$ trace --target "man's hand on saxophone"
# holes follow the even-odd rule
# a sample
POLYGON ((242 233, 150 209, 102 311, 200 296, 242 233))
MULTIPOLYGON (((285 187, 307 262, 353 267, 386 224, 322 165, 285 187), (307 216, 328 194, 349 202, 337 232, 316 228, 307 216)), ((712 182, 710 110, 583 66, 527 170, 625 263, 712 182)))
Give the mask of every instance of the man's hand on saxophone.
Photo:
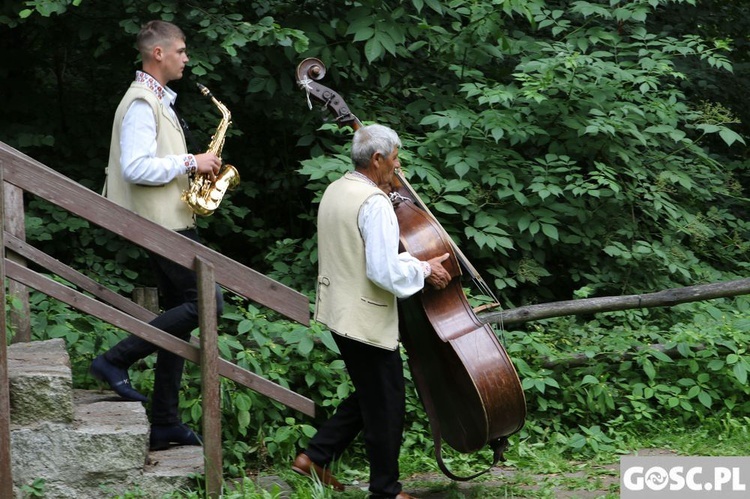
POLYGON ((205 174, 209 176, 211 182, 214 182, 221 168, 221 159, 217 157, 215 153, 211 152, 205 152, 207 153, 196 154, 195 157, 197 165, 197 174, 205 174))

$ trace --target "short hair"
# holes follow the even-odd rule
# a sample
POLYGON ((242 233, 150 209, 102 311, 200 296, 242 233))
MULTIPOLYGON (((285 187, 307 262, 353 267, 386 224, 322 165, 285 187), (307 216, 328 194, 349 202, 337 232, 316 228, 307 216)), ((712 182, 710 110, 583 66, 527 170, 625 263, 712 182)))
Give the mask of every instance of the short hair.
POLYGON ((185 36, 182 30, 177 26, 167 21, 153 20, 143 25, 137 36, 136 45, 138 50, 144 58, 152 51, 154 47, 161 45, 174 40, 185 40, 185 36))
POLYGON ((375 153, 379 153, 384 156, 389 156, 395 148, 402 146, 401 141, 397 133, 390 128, 382 125, 375 124, 364 126, 356 130, 353 138, 351 155, 352 161, 355 167, 363 167, 368 165, 370 159, 375 153))

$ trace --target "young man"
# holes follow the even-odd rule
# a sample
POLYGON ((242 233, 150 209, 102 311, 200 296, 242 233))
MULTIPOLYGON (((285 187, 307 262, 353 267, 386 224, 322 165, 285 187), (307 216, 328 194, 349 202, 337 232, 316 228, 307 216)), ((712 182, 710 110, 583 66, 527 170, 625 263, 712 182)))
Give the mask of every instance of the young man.
MULTIPOLYGON (((172 107, 177 94, 166 85, 182 77, 188 59, 184 34, 176 25, 162 21, 152 21, 143 26, 137 37, 137 47, 142 57, 142 66, 117 108, 113 125, 105 193, 109 199, 164 227, 197 241, 194 214, 180 196, 188 187, 190 174, 207 174, 213 179, 222 164, 214 153, 188 154, 184 132, 172 107)), ((172 445, 201 445, 200 437, 180 421, 178 413, 179 392, 184 362, 182 357, 157 348, 148 342, 135 336, 129 336, 93 361, 90 371, 95 377, 108 383, 114 391, 127 400, 147 402, 147 398, 135 390, 130 384, 128 369, 133 363, 157 351, 154 387, 152 398, 150 448, 157 451, 172 445)), ((187 341, 191 332, 198 326, 197 279, 194 272, 155 254, 150 254, 165 311, 149 324, 187 341)), ((217 309, 220 317, 223 307, 221 292, 217 285, 217 309)))

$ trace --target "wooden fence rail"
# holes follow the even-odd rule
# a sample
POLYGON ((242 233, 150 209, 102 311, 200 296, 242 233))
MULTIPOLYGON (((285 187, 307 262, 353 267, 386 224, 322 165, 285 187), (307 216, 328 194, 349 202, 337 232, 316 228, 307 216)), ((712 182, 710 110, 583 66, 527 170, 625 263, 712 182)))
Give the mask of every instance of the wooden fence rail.
POLYGON ((657 292, 634 295, 610 296, 553 302, 524 306, 508 310, 479 313, 478 318, 484 323, 495 323, 505 326, 509 326, 542 319, 572 315, 592 314, 632 309, 640 309, 660 307, 670 307, 684 303, 730 297, 746 294, 750 294, 750 278, 729 281, 705 284, 662 290, 657 292))

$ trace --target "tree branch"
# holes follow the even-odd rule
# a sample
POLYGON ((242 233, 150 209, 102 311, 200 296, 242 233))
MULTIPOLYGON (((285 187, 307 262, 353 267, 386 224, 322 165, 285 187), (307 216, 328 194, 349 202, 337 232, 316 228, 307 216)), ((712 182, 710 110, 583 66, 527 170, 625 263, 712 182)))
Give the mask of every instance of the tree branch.
POLYGON ((616 311, 630 309, 672 306, 687 302, 700 301, 746 294, 750 294, 750 278, 724 282, 670 289, 648 294, 603 297, 555 302, 525 306, 509 310, 482 313, 477 316, 482 323, 497 323, 505 326, 554 317, 616 311))

